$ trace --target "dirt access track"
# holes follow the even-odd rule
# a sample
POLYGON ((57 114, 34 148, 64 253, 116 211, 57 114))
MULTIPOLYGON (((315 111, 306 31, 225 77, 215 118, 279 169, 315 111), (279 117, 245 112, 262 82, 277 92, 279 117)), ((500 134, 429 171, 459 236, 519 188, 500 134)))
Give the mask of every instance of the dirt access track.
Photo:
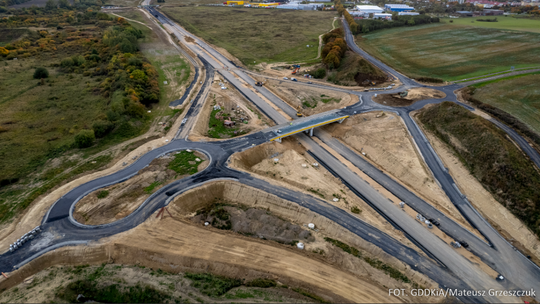
POLYGON ((380 104, 389 106, 400 107, 410 106, 411 105, 418 101, 426 99, 438 99, 446 97, 445 93, 434 89, 426 88, 412 88, 407 91, 408 93, 406 97, 401 97, 399 93, 387 94, 377 94, 377 96, 373 97, 372 100, 380 104))
POLYGON ((10 274, 10 279, 0 279, 0 289, 13 287, 29 276, 52 265, 67 265, 96 264, 104 262, 133 265, 143 265, 155 269, 160 268, 168 272, 206 272, 249 280, 261 277, 272 278, 283 284, 300 287, 316 294, 331 302, 377 303, 402 302, 439 302, 443 299, 428 297, 409 297, 397 298, 388 296, 388 288, 411 288, 411 285, 392 279, 380 270, 370 267, 363 260, 343 252, 339 254, 328 251, 327 256, 312 252, 310 247, 300 250, 290 246, 194 224, 188 220, 196 210, 213 201, 216 197, 260 208, 297 224, 313 223, 319 228, 319 232, 313 232, 316 237, 329 236, 362 250, 368 256, 375 256, 380 260, 398 269, 415 282, 426 288, 436 288, 437 284, 385 253, 377 247, 329 220, 293 203, 287 202, 273 195, 234 182, 213 182, 191 190, 178 197, 168 206, 173 216, 160 219, 153 216, 134 229, 87 246, 61 248, 42 256, 10 274))

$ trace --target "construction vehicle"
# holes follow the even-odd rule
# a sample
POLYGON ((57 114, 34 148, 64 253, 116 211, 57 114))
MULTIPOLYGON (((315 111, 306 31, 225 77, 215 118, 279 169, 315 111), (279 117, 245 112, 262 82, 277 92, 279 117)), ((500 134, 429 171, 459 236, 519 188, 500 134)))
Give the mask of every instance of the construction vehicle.
POLYGON ((256 83, 255 81, 255 86, 257 86, 262 87, 264 83, 264 82, 257 81, 256 83))
POLYGON ((303 117, 303 115, 300 111, 301 108, 299 107, 298 106, 296 116, 299 117, 303 117))
POLYGON ((296 74, 299 70, 300 69, 300 65, 293 65, 294 69, 292 73, 292 74, 296 74))

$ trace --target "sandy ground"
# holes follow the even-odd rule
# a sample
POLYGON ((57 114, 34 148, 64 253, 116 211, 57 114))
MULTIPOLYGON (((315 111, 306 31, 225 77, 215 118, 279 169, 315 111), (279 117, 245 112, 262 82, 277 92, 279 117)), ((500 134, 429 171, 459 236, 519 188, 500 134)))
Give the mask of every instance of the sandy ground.
MULTIPOLYGON (((524 224, 502 205, 497 201, 493 197, 469 171, 446 145, 435 136, 424 129, 424 131, 433 147, 456 182, 461 192, 465 194, 473 205, 490 224, 513 245, 526 255, 530 255, 536 264, 540 264, 540 241, 524 224)), ((420 122, 416 120, 419 126, 421 126, 420 122)), ((482 116, 487 114, 481 113, 482 116)))
MULTIPOLYGON (((294 108, 298 110, 303 114, 307 116, 343 107, 357 103, 359 101, 358 96, 351 94, 344 93, 312 87, 308 87, 296 85, 288 81, 267 80, 265 83, 265 87, 271 91, 294 108), (311 105, 312 107, 305 105, 307 104, 311 105)), ((254 77, 259 80, 265 80, 261 77, 254 77)))
POLYGON ((365 158, 378 167, 416 193, 422 198, 444 213, 468 228, 472 229, 435 181, 419 155, 400 117, 393 113, 369 112, 350 117, 341 124, 334 124, 324 127, 327 131, 361 155, 365 152, 365 158))
POLYGON ((352 207, 356 205, 362 212, 357 217, 390 235, 404 244, 421 252, 418 248, 407 239, 401 231, 397 230, 376 212, 366 203, 358 197, 322 166, 313 166, 316 161, 307 154, 305 149, 294 137, 283 139, 282 144, 274 142, 261 145, 233 155, 230 161, 231 167, 251 173, 260 178, 282 187, 286 187, 297 191, 301 191, 313 196, 320 198, 337 207, 350 212, 352 207), (339 199, 336 203, 333 198, 339 199))
POLYGON ((399 107, 406 106, 413 104, 417 101, 434 98, 438 99, 446 97, 445 93, 434 89, 426 88, 413 88, 408 90, 408 95, 405 97, 401 97, 398 93, 392 94, 379 94, 371 99, 376 102, 380 104, 399 107))
POLYGON ((208 132, 210 115, 213 109, 214 104, 220 105, 223 108, 229 110, 233 108, 243 111, 238 115, 250 118, 248 124, 236 124, 242 128, 242 130, 250 131, 244 135, 264 129, 273 124, 271 120, 269 119, 262 113, 232 86, 225 82, 221 75, 216 73, 214 77, 214 81, 212 85, 207 98, 204 103, 203 107, 189 136, 189 140, 220 140, 207 137, 208 132), (228 89, 222 90, 220 86, 220 82, 228 89))
MULTIPOLYGON (((77 203, 73 214, 76 221, 83 224, 90 225, 98 225, 110 223, 125 217, 132 213, 135 210, 154 192, 173 181, 181 179, 189 175, 179 175, 174 171, 167 168, 170 161, 174 159, 174 152, 154 160, 146 167, 140 170, 137 175, 121 183, 99 189, 87 195, 77 203), (108 196, 100 199, 97 195, 102 191, 109 191, 108 196), (161 183, 149 191, 144 190, 154 183, 161 183)), ((208 163, 204 154, 194 151, 194 155, 200 159, 198 167, 199 172, 203 170, 207 167, 208 163)))
POLYGON ((368 303, 385 302, 439 302, 444 299, 425 297, 405 297, 401 299, 388 296, 388 288, 411 288, 411 284, 407 284, 394 280, 379 270, 371 267, 362 260, 325 243, 311 243, 303 251, 287 245, 193 224, 186 220, 196 210, 217 197, 264 209, 284 219, 303 226, 308 223, 314 223, 318 229, 311 232, 318 239, 328 236, 342 241, 361 250, 363 256, 374 257, 400 270, 414 282, 425 288, 436 288, 437 284, 366 241, 323 217, 319 216, 296 204, 282 200, 275 196, 237 183, 227 182, 213 182, 189 191, 178 197, 167 207, 174 217, 166 216, 160 220, 152 216, 140 226, 126 232, 87 246, 67 247, 55 250, 31 262, 15 272, 9 273, 10 279, 0 278, 0 288, 11 288, 30 276, 52 265, 72 265, 110 263, 145 266, 170 272, 206 272, 249 280, 260 277, 272 278, 283 284, 308 290, 332 302, 363 302, 368 303))

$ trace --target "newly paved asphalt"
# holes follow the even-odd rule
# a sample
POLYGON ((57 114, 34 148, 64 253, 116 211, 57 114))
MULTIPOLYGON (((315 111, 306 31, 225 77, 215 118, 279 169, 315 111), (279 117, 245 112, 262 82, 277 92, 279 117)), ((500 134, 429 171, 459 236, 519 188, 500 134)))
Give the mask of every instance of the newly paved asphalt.
MULTIPOLYGON (((314 197, 272 185, 227 167, 227 160, 231 154, 268 141, 274 135, 268 130, 232 140, 211 143, 189 142, 182 139, 191 127, 207 93, 211 77, 215 69, 261 110, 278 124, 283 124, 295 117, 296 110, 263 87, 254 88, 254 80, 205 43, 169 20, 153 8, 147 9, 180 39, 190 35, 197 43, 188 46, 203 62, 206 78, 202 89, 186 114, 188 123, 180 129, 178 138, 167 145, 150 151, 122 170, 79 186, 66 194, 52 207, 43 221, 43 231, 59 237, 38 249, 43 239, 39 237, 26 244, 14 253, 4 253, 0 259, 0 270, 6 272, 53 248, 97 239, 131 229, 141 223, 160 207, 164 206, 171 197, 209 181, 222 178, 233 179, 297 203, 334 221, 433 279, 443 287, 460 288, 479 290, 496 289, 526 289, 540 286, 540 270, 507 243, 476 211, 455 187, 452 179, 445 169, 423 134, 409 115, 410 111, 417 109, 428 103, 441 102, 442 100, 428 100, 419 102, 410 107, 398 108, 387 107, 374 103, 371 99, 372 93, 350 92, 361 96, 361 102, 338 112, 343 115, 353 115, 361 112, 379 110, 390 110, 398 113, 403 119, 426 162, 448 196, 468 221, 484 235, 488 243, 477 237, 416 196, 383 173, 374 168, 356 153, 321 130, 315 133, 331 150, 327 150, 304 134, 297 136, 311 154, 356 193, 430 256, 433 260, 425 258, 414 251, 348 213, 314 197), (211 163, 203 172, 169 184, 155 193, 138 209, 128 217, 107 225, 86 227, 74 221, 70 214, 76 202, 91 191, 128 179, 158 156, 187 148, 200 150, 211 158, 211 163), (471 251, 508 278, 502 284, 489 277, 419 223, 404 213, 333 156, 331 152, 338 153, 425 216, 437 219, 441 224, 441 230, 458 240, 466 240, 471 251)), ((350 47, 387 73, 399 78, 406 88, 420 85, 383 64, 357 47, 345 23, 347 41, 350 47)), ((467 302, 501 302, 501 298, 487 296, 482 298, 460 298, 467 302)), ((453 92, 459 85, 436 88, 445 92, 449 98, 443 99, 456 102, 453 92)), ((502 124, 503 129, 523 147, 522 137, 502 124)), ((531 149, 531 158, 540 159, 537 153, 531 149)), ((344 90, 336 87, 326 87, 330 89, 344 90)))

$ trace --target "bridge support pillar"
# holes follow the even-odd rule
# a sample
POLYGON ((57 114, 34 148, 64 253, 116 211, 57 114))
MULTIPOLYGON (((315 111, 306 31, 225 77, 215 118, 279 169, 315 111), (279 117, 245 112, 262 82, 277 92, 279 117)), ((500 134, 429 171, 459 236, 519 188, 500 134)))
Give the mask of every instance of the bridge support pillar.
POLYGON ((313 132, 314 128, 311 128, 310 131, 309 135, 312 137, 313 136, 313 132))
POLYGON ((282 142, 281 138, 279 138, 274 141, 277 141, 279 143, 281 143, 282 142))
POLYGON ((344 118, 340 120, 339 119, 339 123, 341 123, 346 119, 344 118))

